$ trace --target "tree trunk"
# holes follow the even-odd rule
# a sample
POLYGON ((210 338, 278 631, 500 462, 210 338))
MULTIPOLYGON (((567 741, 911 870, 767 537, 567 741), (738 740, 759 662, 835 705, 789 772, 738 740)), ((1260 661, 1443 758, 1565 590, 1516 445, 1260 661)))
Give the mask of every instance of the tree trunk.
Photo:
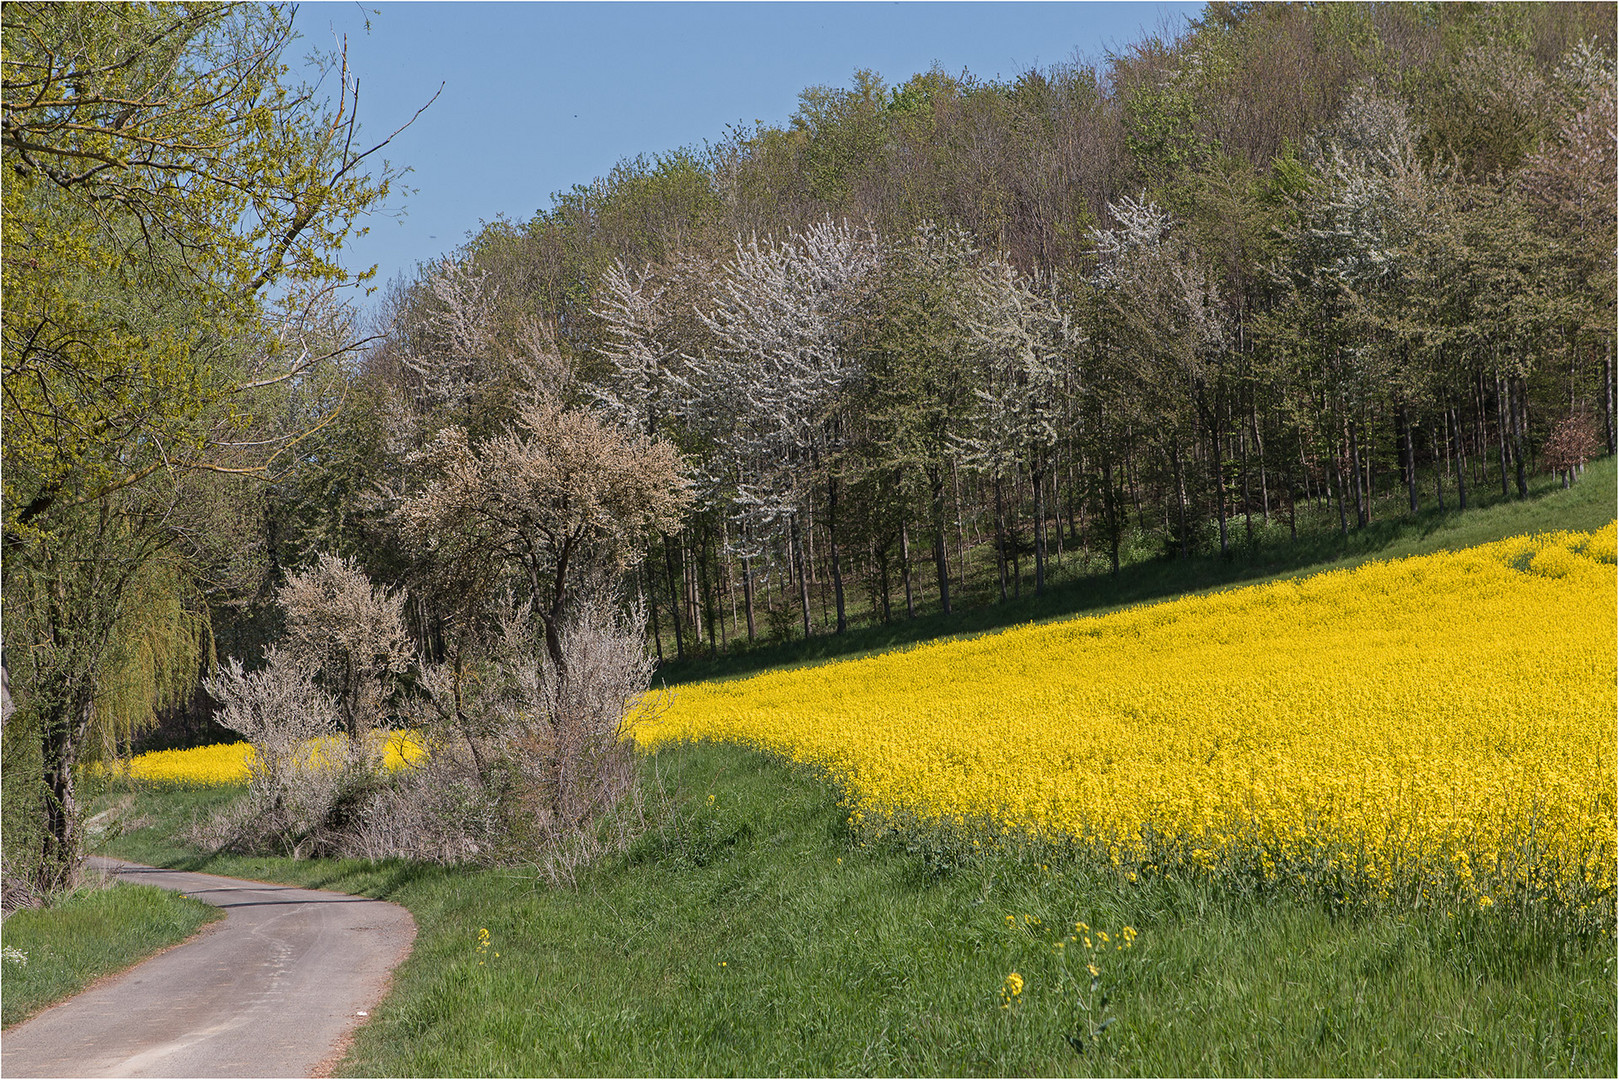
POLYGON ((789 515, 790 527, 790 540, 797 565, 797 573, 801 606, 803 631, 805 640, 809 640, 812 636, 807 571, 798 514, 795 512, 789 515))
MULTIPOLYGON (((711 565, 712 559, 711 528, 705 525, 699 540, 697 564, 701 603, 706 625, 710 659, 718 658, 718 644, 716 632, 716 603, 712 580, 711 565)), ((719 618, 721 629, 723 633, 723 618, 719 618)))
MULTIPOLYGON (((1290 540, 1295 544, 1298 538, 1296 516, 1296 504, 1294 496, 1296 485, 1290 481, 1286 486, 1290 535, 1290 540)), ((1306 496, 1308 500, 1308 491, 1306 487, 1306 496)))
POLYGON ((743 580, 744 602, 748 639, 750 643, 756 641, 756 623, 753 590, 753 578, 751 566, 751 556, 743 559, 743 580))
POLYGON ((847 630, 844 588, 840 564, 840 554, 836 531, 837 521, 838 481, 835 474, 828 477, 828 500, 827 523, 829 538, 829 553, 835 596, 836 620, 836 633, 841 635, 847 630))
POLYGON ((1007 559, 1003 488, 1001 473, 997 468, 993 480, 993 488, 995 503, 995 539, 1000 603, 1007 601, 1007 559))
POLYGON ((721 521, 721 553, 723 557, 724 572, 724 587, 731 613, 730 636, 735 637, 739 635, 739 622, 736 599, 736 588, 733 567, 733 548, 729 540, 729 522, 723 515, 721 521))
POLYGON ((1337 448, 1338 453, 1334 454, 1332 471, 1329 475, 1329 486, 1336 490, 1329 493, 1329 499, 1335 495, 1340 525, 1341 536, 1347 539, 1349 532, 1345 488, 1346 484, 1343 463, 1343 445, 1337 448))
POLYGON ((673 543, 669 535, 662 534, 669 590, 671 595, 671 616, 676 645, 677 660, 684 660, 684 650, 681 618, 682 592, 676 588, 677 576, 677 562, 673 543))
POLYGON ((1512 449, 1515 462, 1516 486, 1519 499, 1527 498, 1526 468, 1524 454, 1523 425, 1520 420, 1523 393, 1521 389, 1515 393, 1510 378, 1507 383, 1508 405, 1512 421, 1512 449))
POLYGON ((1609 336, 1606 342, 1606 349, 1601 365, 1601 387, 1602 411, 1606 446, 1610 455, 1619 452, 1616 441, 1614 386, 1614 367, 1612 359, 1613 338, 1609 336))
POLYGON ((901 548, 901 567, 905 597, 907 619, 915 619, 915 608, 911 564, 909 556, 908 525, 906 518, 902 515, 900 528, 901 548))
POLYGON ((1068 496, 1066 506, 1069 528, 1070 546, 1082 549, 1082 540, 1080 534, 1079 520, 1076 515, 1079 511, 1076 505, 1075 491, 1078 487, 1080 466, 1077 460, 1077 455, 1069 454, 1068 496))
POLYGON ((927 471, 931 492, 934 559, 942 613, 946 615, 951 614, 950 595, 950 578, 947 555, 945 487, 942 470, 937 466, 928 466, 927 471))
POLYGON ((1439 429, 1444 441, 1444 447, 1431 446, 1431 454, 1436 482, 1436 503, 1441 515, 1445 510, 1445 505, 1443 489, 1443 480, 1450 461, 1448 428, 1441 413, 1439 429))
POLYGON ((1409 512, 1415 516, 1419 510, 1418 484, 1416 474, 1414 444, 1414 431, 1407 415, 1403 401, 1396 408, 1396 422, 1403 434, 1404 463, 1403 467, 1408 493, 1409 512))
POLYGON ((92 695, 75 689, 90 686, 90 680, 80 673, 67 676, 68 691, 61 700, 51 702, 40 714, 44 791, 44 830, 41 838, 40 863, 35 874, 35 886, 43 893, 59 893, 76 885, 83 853, 83 832, 75 782, 79 750, 89 726, 93 704, 92 695))
POLYGON ((1253 543, 1253 535, 1251 505, 1251 475, 1248 445, 1246 436, 1239 427, 1238 434, 1242 473, 1242 489, 1245 526, 1245 540, 1251 550, 1253 543))
POLYGON ((1186 515, 1186 501, 1184 479, 1179 451, 1178 440, 1172 440, 1171 445, 1174 484, 1176 489, 1177 524, 1179 543, 1179 556, 1182 561, 1189 557, 1186 515))
POLYGON ((1456 409, 1452 408, 1448 410, 1455 441, 1457 487, 1458 503, 1459 509, 1465 510, 1468 506, 1466 480, 1466 472, 1467 464, 1463 429, 1460 418, 1456 409))
POLYGON ((1363 501, 1362 486, 1362 472, 1357 427, 1353 420, 1348 420, 1347 425, 1347 434, 1350 457, 1350 471, 1357 529, 1368 525, 1369 515, 1363 501))
POLYGON ((1498 372, 1495 377, 1496 405, 1497 410, 1501 489, 1503 497, 1508 497, 1510 493, 1508 470, 1508 443, 1510 422, 1507 403, 1507 394, 1502 377, 1498 372))
POLYGON ((890 559, 886 544, 877 554, 876 559, 879 570, 884 624, 888 624, 891 620, 891 598, 890 559))
POLYGON ((1058 486, 1059 467, 1049 464, 1045 471, 1046 482, 1048 489, 1047 515, 1055 526, 1056 555, 1058 564, 1061 563, 1064 552, 1062 521, 1060 506, 1060 492, 1058 486))
POLYGON ((1126 452, 1124 462, 1125 477, 1129 496, 1136 511, 1138 527, 1145 534, 1147 527, 1141 500, 1138 479, 1139 470, 1136 463, 1134 438, 1132 433, 1127 436, 1126 452))
POLYGON ((963 505, 957 463, 952 459, 951 466, 953 491, 955 499, 955 513, 958 541, 958 585, 965 590, 966 569, 965 552, 966 547, 963 518, 963 505))
POLYGON ((656 582, 650 559, 645 564, 647 584, 647 599, 651 628, 654 639, 656 656, 660 665, 664 662, 664 655, 661 640, 661 634, 656 597, 656 582))
POLYGON ((1257 423, 1257 409, 1250 399, 1250 428, 1254 450, 1259 462, 1260 481, 1262 501, 1263 522, 1268 526, 1270 522, 1268 479, 1264 449, 1257 423))
POLYGON ((1046 556, 1045 525, 1044 475, 1043 467, 1037 466, 1031 460, 1031 476, 1033 484, 1035 521, 1034 526, 1035 565, 1036 569, 1035 592, 1037 597, 1044 595, 1046 570, 1045 565, 1046 556))
POLYGON ((1112 575, 1116 578, 1120 572, 1120 525, 1111 457, 1104 457, 1103 462, 1104 500, 1104 511, 1109 529, 1111 570, 1112 575))

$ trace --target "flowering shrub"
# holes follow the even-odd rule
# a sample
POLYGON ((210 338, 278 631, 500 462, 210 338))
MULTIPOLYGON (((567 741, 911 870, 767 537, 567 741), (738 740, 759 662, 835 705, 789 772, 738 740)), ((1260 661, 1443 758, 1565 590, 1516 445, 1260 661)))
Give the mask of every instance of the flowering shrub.
POLYGON ((1449 906, 1553 901, 1565 910, 1611 917, 1615 888, 1616 526, 1596 532, 1541 535, 1174 601, 833 665, 684 688, 665 713, 635 731, 642 749, 694 738, 741 743, 823 769, 845 789, 853 828, 880 832, 897 824, 969 834, 1004 830, 1076 844, 1126 877, 1170 869, 1260 882, 1304 882, 1338 896, 1449 906))

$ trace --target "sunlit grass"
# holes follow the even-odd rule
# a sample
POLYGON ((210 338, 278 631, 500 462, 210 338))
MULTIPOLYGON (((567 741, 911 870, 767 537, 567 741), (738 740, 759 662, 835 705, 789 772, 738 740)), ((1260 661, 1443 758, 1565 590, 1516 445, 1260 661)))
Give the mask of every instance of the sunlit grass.
POLYGON ((172 891, 151 886, 118 884, 108 888, 86 888, 47 908, 17 911, 6 916, 3 932, 3 1024, 10 1027, 55 1002, 78 992, 97 978, 121 970, 188 937, 205 924, 223 916, 222 910, 172 891))

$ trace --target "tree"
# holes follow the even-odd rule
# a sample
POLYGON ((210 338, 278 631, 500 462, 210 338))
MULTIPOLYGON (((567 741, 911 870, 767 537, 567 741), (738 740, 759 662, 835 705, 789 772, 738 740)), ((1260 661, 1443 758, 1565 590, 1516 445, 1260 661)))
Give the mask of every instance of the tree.
MULTIPOLYGON (((289 81, 285 54, 294 37, 289 8, 248 5, 41 5, 8 5, 3 28, 3 269, 4 516, 6 635, 19 705, 40 738, 46 835, 34 877, 46 889, 72 881, 81 849, 72 772, 109 718, 104 708, 120 640, 138 629, 179 640, 196 612, 154 627, 131 591, 160 557, 185 576, 184 489, 204 473, 267 474, 293 436, 249 446, 237 434, 259 395, 310 377, 354 341, 306 352, 267 327, 273 305, 285 324, 324 310, 344 276, 333 256, 356 222, 386 196, 393 171, 370 175, 369 160, 388 140, 365 149, 358 141, 353 80, 340 55, 326 61, 337 73, 335 101, 289 81)), ((162 686, 151 680, 118 690, 125 699, 161 697, 162 686)))
POLYGON ((474 447, 463 428, 448 426, 410 459, 423 477, 418 489, 400 505, 399 516, 406 538, 429 559, 465 577, 499 586, 502 572, 512 573, 543 627, 547 653, 555 666, 564 668, 563 632, 571 605, 583 592, 640 563, 640 543, 651 533, 676 530, 689 498, 678 453, 668 442, 626 432, 582 410, 565 408, 553 399, 537 397, 521 409, 517 426, 474 447))
POLYGON ((285 613, 286 633, 280 647, 286 661, 308 671, 335 701, 352 759, 364 754, 363 738, 380 718, 393 681, 406 671, 415 653, 403 627, 403 594, 379 589, 349 560, 323 553, 315 565, 292 577, 277 591, 277 601, 285 613))
MULTIPOLYGON (((1220 441, 1224 431, 1225 389, 1221 360, 1229 342, 1216 287, 1170 214, 1154 202, 1123 197, 1108 206, 1115 221, 1113 229, 1095 231, 1097 267, 1092 283, 1101 310, 1093 370, 1084 390, 1089 434, 1103 465, 1104 505, 1117 573, 1120 517, 1112 472, 1119 447, 1133 425, 1158 434, 1172 458, 1178 504, 1184 520, 1182 445, 1189 405, 1210 441, 1211 485, 1215 495, 1222 555, 1227 549, 1225 485, 1220 441)), ((1184 552, 1185 525, 1180 528, 1184 552)))
MULTIPOLYGON (((1077 381, 1072 357, 1082 337, 1057 305, 1050 283, 1044 290, 1027 281, 1005 262, 997 259, 982 266, 976 280, 974 309, 968 312, 969 329, 983 368, 975 394, 980 404, 970 435, 955 437, 967 462, 992 475, 996 490, 997 547, 1005 553, 1005 533, 1001 486, 1004 477, 1028 472, 1035 500, 1036 595, 1044 595, 1046 575, 1045 478, 1077 381)), ((1001 590, 1005 594, 1004 553, 1001 590)))
POLYGON ((952 611, 946 554, 945 485, 950 465, 960 455, 959 442, 976 407, 974 347, 970 328, 971 285, 982 255, 965 232, 927 222, 899 242, 885 247, 878 274, 864 296, 860 337, 866 367, 873 377, 865 407, 873 430, 876 467, 901 475, 913 469, 922 472, 930 496, 934 559, 942 611, 952 611))
MULTIPOLYGON (((711 311, 701 314, 717 345, 700 365, 699 411, 733 420, 717 435, 722 456, 737 468, 736 498, 744 525, 767 530, 786 520, 799 564, 804 558, 798 518, 814 484, 824 477, 828 492, 828 523, 839 632, 846 628, 836 512, 850 392, 865 373, 848 343, 848 317, 856 294, 877 264, 877 241, 871 232, 827 220, 787 239, 740 242, 716 289, 711 311)), ((810 635, 806 575, 799 573, 805 637, 810 635)))

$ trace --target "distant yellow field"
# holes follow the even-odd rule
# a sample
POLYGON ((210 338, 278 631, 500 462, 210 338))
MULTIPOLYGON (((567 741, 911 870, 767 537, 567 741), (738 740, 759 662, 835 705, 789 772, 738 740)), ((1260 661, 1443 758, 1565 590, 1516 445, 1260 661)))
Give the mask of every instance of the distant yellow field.
POLYGON ((847 790, 853 823, 878 830, 898 821, 971 829, 982 825, 1078 839, 1128 874, 1171 864, 1188 871, 1308 878, 1336 887, 1445 903, 1558 900, 1579 909, 1613 902, 1615 881, 1616 568, 1614 524, 1599 532, 1541 535, 1045 625, 818 668, 680 688, 666 712, 635 732, 642 748, 700 739, 741 743, 824 768, 847 790))
MULTIPOLYGON (((246 741, 181 750, 156 751, 136 756, 127 765, 128 778, 151 785, 185 786, 189 787, 246 784, 250 774, 251 746, 246 741)), ((385 732, 384 765, 391 770, 420 759, 426 753, 412 734, 407 732, 385 732)), ((323 752, 335 760, 341 760, 341 739, 334 736, 322 740, 316 752, 323 752)))

